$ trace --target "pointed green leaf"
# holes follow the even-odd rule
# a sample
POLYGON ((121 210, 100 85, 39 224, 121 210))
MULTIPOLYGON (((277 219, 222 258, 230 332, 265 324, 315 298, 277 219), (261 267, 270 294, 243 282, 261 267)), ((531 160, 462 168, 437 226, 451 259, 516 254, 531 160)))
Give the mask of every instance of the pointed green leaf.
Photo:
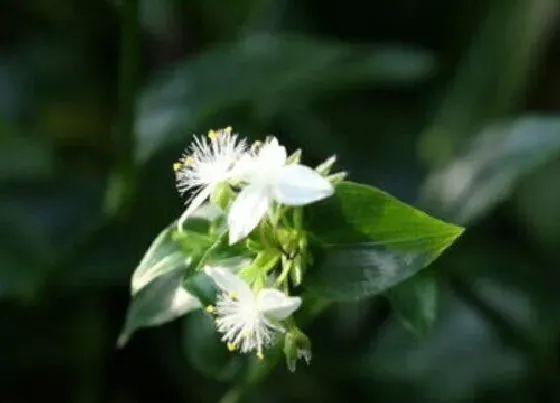
POLYGON ((316 263, 315 268, 306 278, 306 284, 312 292, 334 300, 354 300, 382 293, 412 276, 435 259, 461 235, 463 228, 434 218, 398 200, 392 196, 373 187, 349 182, 343 182, 338 185, 334 196, 318 204, 309 206, 306 210, 306 224, 318 246, 315 252, 316 263))
POLYGON ((202 229, 208 230, 209 222, 199 218, 195 218, 186 222, 184 231, 180 232, 177 229, 176 222, 172 223, 159 234, 146 252, 132 276, 131 285, 131 295, 134 295, 157 277, 173 271, 186 268, 190 263, 192 259, 196 259, 203 255, 206 249, 211 246, 214 241, 206 232, 201 232, 202 229))
POLYGON ((117 343, 117 347, 123 347, 128 341, 134 332, 143 327, 157 326, 173 320, 191 311, 201 307, 199 300, 184 289, 182 283, 183 275, 182 271, 172 271, 160 276, 156 278, 140 290, 133 296, 127 312, 126 321, 117 343))
POLYGON ((125 324, 117 342, 120 347, 124 346, 131 336, 138 328, 163 324, 201 306, 199 299, 184 289, 183 282, 187 269, 192 271, 205 252, 215 241, 209 234, 211 221, 215 218, 214 211, 206 205, 200 208, 184 225, 182 231, 178 231, 176 221, 172 223, 157 236, 139 264, 132 277, 131 284, 131 301, 129 305, 125 324))
POLYGON ((193 275, 188 277, 184 280, 183 285, 184 289, 192 295, 196 297, 202 304, 206 306, 215 304, 217 296, 217 289, 212 279, 204 273, 197 273, 193 275))

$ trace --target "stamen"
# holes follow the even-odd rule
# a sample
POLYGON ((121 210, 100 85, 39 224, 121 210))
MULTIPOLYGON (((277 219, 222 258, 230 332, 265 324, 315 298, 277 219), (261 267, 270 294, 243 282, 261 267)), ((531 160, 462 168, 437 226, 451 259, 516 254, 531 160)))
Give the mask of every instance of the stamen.
POLYGON ((238 294, 234 292, 230 292, 227 294, 229 298, 233 301, 237 301, 238 299, 238 294))
POLYGON ((258 140, 256 140, 251 146, 251 152, 256 152, 262 145, 263 144, 262 141, 258 140))
POLYGON ((174 163, 173 164, 173 169, 175 172, 179 170, 184 165, 180 162, 176 162, 174 163))
POLYGON ((215 313, 216 311, 215 307, 213 305, 209 305, 206 307, 206 311, 211 314, 215 313))
POLYGON ((260 351, 259 350, 256 354, 257 358, 262 361, 263 359, 264 361, 264 354, 260 351))
POLYGON ((235 343, 229 342, 228 341, 227 346, 228 350, 231 352, 237 351, 238 347, 235 343))
POLYGON ((183 165, 187 166, 192 165, 194 161, 192 157, 190 156, 188 156, 183 158, 183 165))
POLYGON ((232 130, 232 128, 233 127, 229 126, 223 129, 224 133, 227 133, 225 134, 230 135, 232 130))
POLYGON ((214 139, 218 137, 219 133, 219 131, 215 131, 211 129, 208 133, 208 137, 213 140, 214 139))

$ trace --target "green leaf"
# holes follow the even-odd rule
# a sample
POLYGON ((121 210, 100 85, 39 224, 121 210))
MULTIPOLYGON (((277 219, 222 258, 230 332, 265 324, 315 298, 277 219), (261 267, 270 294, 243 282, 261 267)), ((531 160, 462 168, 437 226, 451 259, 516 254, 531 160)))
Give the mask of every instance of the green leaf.
POLYGON ((183 287, 187 290, 186 291, 195 296, 200 300, 202 304, 206 306, 211 305, 215 303, 217 294, 217 290, 211 278, 204 273, 198 273, 193 275, 186 278, 183 283, 183 287))
POLYGON ((176 220, 172 223, 158 235, 144 256, 132 277, 131 284, 132 298, 128 309, 126 321, 117 343, 121 348, 127 342, 132 334, 140 327, 155 326, 168 322, 184 314, 201 306, 198 296, 187 292, 183 286, 184 277, 188 268, 194 271, 194 267, 207 250, 216 241, 208 235, 211 222, 216 218, 215 210, 205 203, 184 225, 182 231, 178 231, 176 220))
POLYGON ((157 326, 173 320, 191 311, 201 307, 199 300, 184 289, 182 283, 183 275, 182 271, 175 270, 159 276, 137 292, 133 297, 128 309, 125 324, 117 342, 117 347, 123 347, 128 341, 134 332, 143 327, 157 326))
POLYGON ((382 293, 410 277, 432 262, 462 234, 463 228, 436 219, 420 211, 373 187, 349 182, 343 182, 338 185, 334 196, 320 203, 310 206, 306 210, 306 226, 317 244, 315 269, 309 273, 306 282, 312 292, 334 300, 354 300, 382 293))
POLYGON ((322 42, 304 36, 286 35, 255 34, 229 44, 211 49, 195 58, 180 62, 171 69, 160 74, 146 90, 141 98, 136 129, 138 136, 138 158, 143 162, 158 149, 167 144, 184 140, 186 132, 192 130, 214 114, 227 108, 242 105, 255 108, 256 113, 269 115, 279 113, 287 105, 297 102, 307 102, 329 91, 344 89, 350 85, 361 85, 365 83, 398 84, 420 81, 430 76, 433 70, 434 62, 432 55, 419 49, 393 46, 376 47, 354 46, 339 42, 322 42))
POLYGON ((275 267, 280 260, 282 255, 278 250, 274 249, 269 249, 258 252, 255 258, 251 263, 246 266, 239 272, 239 276, 249 283, 251 284, 258 280, 258 279, 262 277, 263 273, 267 273, 275 267))
POLYGON ((373 243, 399 250, 410 251, 427 250, 441 252, 463 232, 463 228, 434 218, 419 210, 398 200, 389 194, 371 186, 349 182, 342 182, 336 186, 335 195, 319 203, 309 206, 306 210, 306 227, 311 231, 313 236, 325 246, 344 246, 359 243, 373 243))
POLYGON ((403 325, 409 330, 419 335, 425 335, 432 327, 435 321, 437 313, 438 300, 439 290, 437 280, 432 273, 428 273, 420 272, 420 273, 394 287, 388 291, 387 295, 390 300, 392 308, 403 325))
MULTIPOLYGON (((193 230, 185 229, 181 232, 177 231, 177 227, 176 222, 173 222, 158 235, 146 252, 132 276, 131 285, 131 295, 134 295, 157 277, 176 270, 184 269, 190 265, 194 259, 200 258, 213 243, 213 239, 205 233, 193 230)), ((209 223, 199 219, 191 219, 184 225, 190 227, 208 227, 209 223)))
POLYGON ((524 117, 509 123, 497 124, 486 129, 473 139, 470 145, 460 157, 429 176, 423 189, 422 201, 440 214, 464 225, 481 217, 498 203, 506 198, 523 176, 552 158, 560 154, 560 117, 524 117))
POLYGON ((199 272, 205 265, 212 261, 220 260, 221 258, 228 257, 233 255, 232 250, 234 248, 228 248, 228 242, 227 240, 228 232, 225 230, 218 233, 216 238, 204 249, 197 263, 196 267, 195 272, 199 272))

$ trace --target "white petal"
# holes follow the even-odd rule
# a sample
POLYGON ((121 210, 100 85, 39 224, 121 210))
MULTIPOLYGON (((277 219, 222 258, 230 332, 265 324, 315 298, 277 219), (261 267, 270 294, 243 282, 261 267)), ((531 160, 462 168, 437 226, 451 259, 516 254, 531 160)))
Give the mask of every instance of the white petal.
POLYGON ((289 316, 298 309, 301 304, 301 297, 290 297, 276 289, 270 288, 265 288, 260 290, 257 296, 257 307, 260 312, 271 318, 278 320, 282 320, 289 316))
POLYGON ((279 145, 278 140, 274 137, 262 146, 259 152, 259 162, 264 165, 270 167, 278 167, 283 166, 286 162, 287 156, 286 147, 279 145))
POLYGON ((258 168, 255 157, 248 154, 243 154, 239 159, 234 165, 230 171, 229 176, 229 181, 232 183, 237 183, 242 181, 246 179, 254 170, 258 168))
POLYGON ((241 298, 245 298, 247 297, 252 298, 253 293, 247 284, 242 279, 230 272, 227 268, 219 266, 205 266, 204 272, 211 277, 218 287, 222 290, 229 293, 236 293, 241 298))
POLYGON ((212 186, 207 186, 200 191, 194 198, 190 203, 190 204, 181 216, 177 224, 178 230, 181 231, 183 230, 183 225, 187 219, 191 217, 195 211, 199 208, 210 195, 212 191, 212 186))
POLYGON ((255 228, 266 213, 269 206, 269 198, 266 188, 258 185, 249 185, 241 191, 236 199, 232 204, 228 216, 229 238, 230 245, 244 238, 255 228))
POLYGON ((332 184, 319 174, 309 167, 297 164, 283 166, 277 176, 273 189, 273 193, 274 199, 280 203, 290 205, 302 205, 312 203, 321 200, 330 196, 334 193, 334 188, 332 184))

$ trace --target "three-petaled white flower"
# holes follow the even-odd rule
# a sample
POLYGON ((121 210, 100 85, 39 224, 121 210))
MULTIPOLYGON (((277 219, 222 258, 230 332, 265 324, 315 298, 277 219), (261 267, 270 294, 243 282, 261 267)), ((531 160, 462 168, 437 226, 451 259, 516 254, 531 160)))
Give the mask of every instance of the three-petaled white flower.
POLYGON ((269 210, 272 201, 287 205, 298 206, 316 202, 333 194, 334 188, 330 182, 311 168, 300 164, 287 164, 287 157, 286 148, 278 144, 277 138, 271 137, 255 154, 250 156, 246 154, 240 160, 236 169, 241 179, 246 185, 232 204, 228 215, 229 241, 232 244, 244 238, 254 229, 269 210))
POLYGON ((226 342, 230 351, 238 350, 244 353, 255 351, 258 358, 263 359, 263 348, 273 342, 275 334, 285 330, 280 323, 298 309, 301 304, 301 298, 288 296, 276 289, 270 288, 262 288, 256 293, 240 278, 233 274, 226 268, 218 266, 207 266, 204 270, 222 291, 219 296, 215 307, 210 307, 210 311, 216 314, 216 320, 217 330, 223 334, 222 341, 226 342))
POLYGON ((230 180, 236 163, 246 150, 246 141, 231 133, 231 127, 215 131, 210 130, 207 138, 194 136, 194 140, 181 159, 174 167, 176 173, 177 189, 183 194, 188 191, 194 192, 190 200, 190 204, 179 219, 178 226, 180 230, 183 224, 201 205, 212 193, 217 186, 230 180))

